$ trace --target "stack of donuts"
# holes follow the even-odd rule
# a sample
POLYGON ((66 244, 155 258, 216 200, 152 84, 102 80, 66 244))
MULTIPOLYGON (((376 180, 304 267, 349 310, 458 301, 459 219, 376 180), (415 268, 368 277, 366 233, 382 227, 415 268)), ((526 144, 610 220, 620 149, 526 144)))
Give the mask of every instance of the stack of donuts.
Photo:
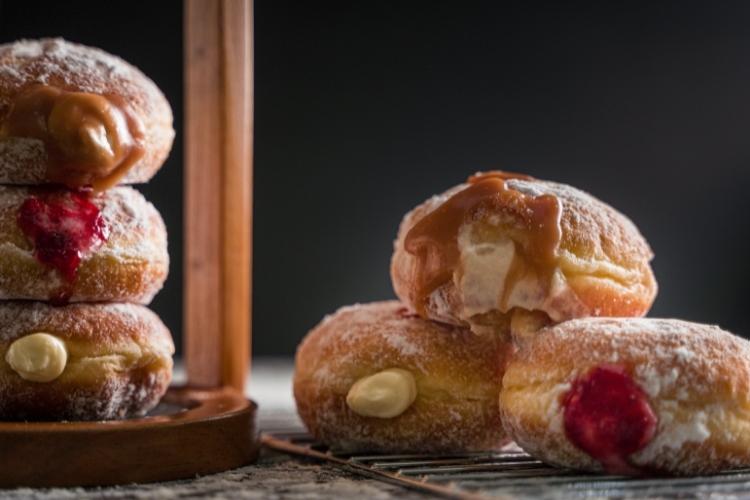
POLYGON ((536 458, 560 467, 620 474, 697 474, 750 465, 750 343, 719 328, 672 319, 645 319, 658 290, 650 265, 652 250, 633 222, 610 206, 575 187, 500 171, 476 174, 457 186, 424 202, 405 216, 395 241, 390 274, 398 300, 345 307, 327 317, 307 335, 297 350, 294 390, 299 414, 313 436, 340 452, 451 453, 498 449, 512 441, 536 458))
POLYGON ((169 261, 166 229, 158 211, 128 184, 147 182, 163 164, 173 142, 172 112, 164 96, 151 80, 123 60, 95 49, 57 39, 25 40, 0 46, 0 420, 101 420, 143 415, 157 403, 171 381, 173 344, 169 331, 155 314, 146 308, 167 277, 169 261))

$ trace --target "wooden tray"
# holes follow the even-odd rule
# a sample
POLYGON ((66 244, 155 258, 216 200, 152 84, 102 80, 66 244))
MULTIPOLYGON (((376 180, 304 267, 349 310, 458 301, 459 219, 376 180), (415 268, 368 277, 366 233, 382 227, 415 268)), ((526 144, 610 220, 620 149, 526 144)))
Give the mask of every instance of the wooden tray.
POLYGON ((257 457, 259 445, 255 422, 255 405, 232 388, 208 390, 185 388, 171 388, 159 406, 147 417, 122 421, 100 422, 74 422, 0 423, 0 487, 32 486, 37 487, 99 486, 180 479, 227 470, 251 463, 257 457))

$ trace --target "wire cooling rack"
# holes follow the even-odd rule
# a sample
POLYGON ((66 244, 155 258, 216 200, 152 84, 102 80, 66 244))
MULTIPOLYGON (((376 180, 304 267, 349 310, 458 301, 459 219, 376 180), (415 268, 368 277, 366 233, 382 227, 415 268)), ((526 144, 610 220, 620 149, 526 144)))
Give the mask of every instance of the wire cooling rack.
POLYGON ((355 455, 335 452, 314 441, 293 418, 267 420, 262 438, 264 445, 279 451, 326 461, 361 475, 390 482, 421 491, 450 498, 469 499, 503 499, 620 498, 750 498, 750 469, 733 470, 718 475, 684 478, 631 478, 616 476, 587 474, 548 466, 516 448, 495 452, 442 455, 401 454, 397 455, 355 455))

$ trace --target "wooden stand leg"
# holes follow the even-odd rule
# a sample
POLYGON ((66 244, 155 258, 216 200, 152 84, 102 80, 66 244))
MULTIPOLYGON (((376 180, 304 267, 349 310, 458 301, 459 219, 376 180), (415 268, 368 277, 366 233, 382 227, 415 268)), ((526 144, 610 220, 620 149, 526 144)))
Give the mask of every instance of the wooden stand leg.
POLYGON ((184 338, 186 366, 190 386, 217 387, 228 385, 243 391, 250 355, 250 318, 252 167, 252 5, 250 0, 185 0, 185 145, 185 247, 184 338))

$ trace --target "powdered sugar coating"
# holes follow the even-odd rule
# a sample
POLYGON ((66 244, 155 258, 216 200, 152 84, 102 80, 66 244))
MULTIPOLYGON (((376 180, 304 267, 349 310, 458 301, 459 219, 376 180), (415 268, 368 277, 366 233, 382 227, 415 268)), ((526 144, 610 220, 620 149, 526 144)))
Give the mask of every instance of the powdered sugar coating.
MULTIPOLYGON (((559 200, 561 208, 560 226, 561 238, 557 252, 557 265, 554 286, 531 279, 517 282, 511 296, 519 297, 520 307, 544 311, 555 321, 590 316, 640 316, 648 311, 656 295, 656 284, 649 263, 653 254, 648 244, 631 220, 610 206, 587 193, 567 185, 549 181, 510 179, 505 182, 509 188, 531 196, 551 195, 559 200)), ((500 298, 506 284, 506 273, 497 273, 497 279, 504 282, 492 287, 483 287, 493 295, 479 301, 483 306, 478 314, 475 296, 481 292, 467 287, 466 275, 479 274, 489 279, 485 263, 478 263, 472 252, 487 256, 507 243, 509 236, 502 226, 509 216, 501 212, 485 211, 477 214, 459 230, 460 265, 453 271, 453 280, 436 289, 429 298, 425 313, 431 319, 469 326, 477 332, 486 330, 489 323, 501 328, 506 324, 508 311, 501 308, 500 298), (497 304, 494 309, 486 307, 493 302, 497 304)), ((461 184, 431 198, 407 214, 401 222, 390 269, 396 295, 414 308, 417 299, 415 283, 418 270, 416 258, 407 252, 404 246, 406 235, 412 227, 458 192, 467 188, 469 184, 461 184)), ((497 266, 507 264, 499 257, 497 266)))
POLYGON ((302 342, 297 352, 294 388, 299 414, 314 436, 335 447, 348 450, 434 452, 496 448, 504 442, 497 406, 502 365, 507 345, 491 337, 481 338, 464 329, 423 320, 413 315, 399 302, 391 301, 345 307, 325 318, 302 342), (403 414, 391 419, 359 416, 346 405, 346 394, 357 380, 389 368, 404 368, 415 377, 418 393, 415 401, 403 414))
MULTIPOLYGON (((543 336, 528 349, 521 351, 516 358, 517 363, 534 363, 547 357, 556 359, 561 371, 572 365, 577 365, 572 375, 597 363, 626 363, 633 367, 637 381, 654 397, 674 397, 687 392, 702 398, 710 399, 727 394, 732 394, 742 398, 741 403, 750 405, 750 343, 717 327, 674 319, 634 318, 587 318, 568 321, 541 331, 543 336), (735 380, 728 374, 737 373, 738 368, 742 375, 735 380), (723 389, 717 393, 718 386, 723 389)), ((533 383, 562 372, 553 374, 536 374, 528 382, 533 383)))
POLYGON ((568 321, 543 330, 513 358, 507 369, 501 395, 501 409, 506 430, 527 451, 548 462, 569 467, 598 470, 601 466, 570 443, 563 432, 561 400, 571 382, 595 366, 616 365, 625 367, 638 385, 644 390, 658 419, 657 430, 653 440, 644 448, 630 457, 633 464, 677 474, 717 471, 729 467, 750 465, 750 412, 750 343, 717 327, 671 319, 633 318, 589 318, 568 321))
POLYGON ((125 339, 148 344, 160 351, 170 353, 175 350, 170 334, 157 315, 147 308, 140 305, 124 303, 108 303, 94 304, 80 303, 63 306, 53 306, 43 302, 25 301, 1 301, 0 306, 0 343, 8 343, 24 335, 37 331, 47 331, 63 338, 97 343, 108 349, 125 339))
MULTIPOLYGON (((147 182, 164 162, 174 140, 173 119, 171 109, 164 96, 155 84, 138 69, 121 59, 98 49, 69 42, 59 38, 35 40, 22 40, 0 46, 0 125, 9 112, 13 99, 19 92, 34 84, 52 85, 65 90, 123 97, 144 125, 146 154, 130 169, 121 183, 147 182)), ((0 138, 0 184, 40 184, 46 182, 47 156, 43 143, 37 139, 19 138, 0 138)))
POLYGON ((155 405, 166 390, 171 379, 173 344, 168 330, 154 313, 144 307, 132 304, 74 304, 62 307, 54 307, 40 302, 2 302, 0 306, 0 419, 85 420, 110 419, 142 415, 155 405), (61 376, 51 382, 41 383, 27 381, 18 376, 4 360, 8 348, 15 339, 36 332, 46 332, 59 338, 65 343, 69 361, 61 376))
POLYGON ((628 281, 637 278, 631 268, 653 258, 652 250, 635 225, 628 217, 588 193, 568 185, 550 181, 511 179, 506 182, 509 188, 536 196, 545 195, 555 196, 561 202, 562 212, 560 221, 562 233, 561 249, 574 253, 578 258, 607 263, 620 269, 612 271, 614 275, 628 281))
MULTIPOLYGON (((110 232, 107 240, 83 256, 76 281, 72 284, 70 301, 120 301, 149 303, 166 279, 169 264, 166 229, 158 211, 135 190, 128 187, 118 187, 94 196, 91 200, 101 209, 101 215, 110 232)), ((57 271, 42 264, 34 257, 32 245, 17 225, 17 213, 24 200, 35 193, 34 188, 0 186, 0 299, 21 299, 44 300, 55 296, 65 284, 57 271)))

